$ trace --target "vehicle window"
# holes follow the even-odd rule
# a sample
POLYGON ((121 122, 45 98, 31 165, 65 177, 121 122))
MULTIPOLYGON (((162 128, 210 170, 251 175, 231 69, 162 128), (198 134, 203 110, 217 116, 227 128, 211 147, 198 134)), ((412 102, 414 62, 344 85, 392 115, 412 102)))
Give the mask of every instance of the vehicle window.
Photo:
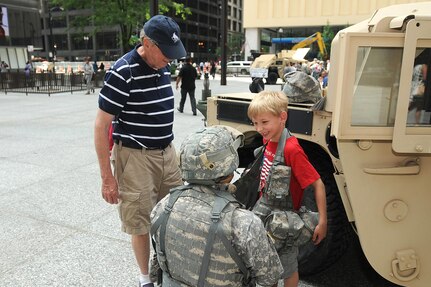
POLYGON ((407 120, 407 126, 422 126, 426 125, 430 126, 431 122, 430 112, 429 112, 431 103, 429 101, 431 97, 430 92, 430 69, 430 49, 417 48, 416 51, 416 55, 413 67, 412 79, 410 93, 407 120))
POLYGON ((400 73, 400 69, 402 57, 403 48, 371 47, 359 47, 357 53, 352 109, 351 122, 351 126, 364 126, 379 127, 394 126, 400 73))

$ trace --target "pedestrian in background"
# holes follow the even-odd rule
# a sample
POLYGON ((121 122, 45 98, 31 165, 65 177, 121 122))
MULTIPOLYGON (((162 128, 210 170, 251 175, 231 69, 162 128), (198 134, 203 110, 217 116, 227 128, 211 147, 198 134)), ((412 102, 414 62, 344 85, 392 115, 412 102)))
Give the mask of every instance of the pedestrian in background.
POLYGON ((98 66, 96 61, 94 61, 93 64, 93 69, 94 73, 97 73, 98 69, 98 66))
POLYGON ((150 225, 150 212, 157 202, 167 194, 171 188, 182 185, 182 181, 175 150, 173 144, 174 96, 171 84, 171 74, 168 65, 173 59, 179 59, 187 55, 180 38, 180 29, 175 21, 165 15, 156 15, 146 22, 140 36, 140 44, 119 59, 107 72, 104 85, 99 95, 99 107, 95 122, 95 146, 99 162, 102 181, 101 193, 104 199, 111 204, 119 204, 119 212, 122 223, 122 231, 131 235, 132 247, 140 270, 139 287, 154 287, 149 277, 148 267, 150 252, 149 237, 150 225), (109 128, 115 116, 113 135, 114 143, 112 153, 113 173, 111 168, 109 144, 109 128))
POLYGON ((84 79, 86 84, 86 88, 87 90, 86 95, 90 94, 90 90, 94 92, 92 80, 94 72, 93 66, 90 63, 90 59, 91 58, 87 57, 83 68, 84 70, 84 79))
POLYGON ((26 65, 24 69, 26 80, 27 85, 31 87, 32 86, 33 86, 32 78, 33 68, 32 62, 30 60, 26 62, 26 65))
POLYGON ((215 61, 212 60, 210 63, 210 73, 213 78, 214 79, 215 79, 216 69, 216 65, 215 61))
POLYGON ((180 113, 183 113, 184 107, 185 102, 188 94, 189 94, 193 115, 197 115, 195 95, 195 90, 196 88, 195 81, 197 77, 197 73, 196 68, 193 67, 191 63, 191 58, 187 57, 184 64, 179 73, 176 80, 176 88, 178 91, 179 84, 181 81, 181 98, 179 106, 177 109, 180 113))
POLYGON ((5 61, 1 61, 0 68, 0 72, 3 73, 7 71, 7 69, 9 66, 5 61))

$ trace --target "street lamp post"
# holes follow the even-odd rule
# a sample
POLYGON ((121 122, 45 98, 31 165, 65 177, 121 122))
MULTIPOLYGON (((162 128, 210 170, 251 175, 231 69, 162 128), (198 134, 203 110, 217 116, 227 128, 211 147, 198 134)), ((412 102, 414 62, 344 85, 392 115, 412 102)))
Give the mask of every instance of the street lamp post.
POLYGON ((221 3, 221 13, 220 17, 221 25, 221 59, 221 80, 220 84, 222 85, 226 85, 226 75, 227 69, 226 71, 227 57, 227 29, 228 31, 227 24, 227 13, 228 5, 227 0, 222 0, 221 3))
POLYGON ((51 9, 48 8, 49 22, 49 30, 50 34, 49 45, 49 58, 52 58, 53 56, 53 42, 54 44, 53 38, 52 21, 52 13, 51 9))
POLYGON ((159 7, 158 0, 154 0, 150 1, 150 16, 152 17, 156 15, 158 15, 159 9, 158 9, 159 7))
POLYGON ((49 32, 49 48, 48 59, 51 58, 53 63, 53 70, 55 73, 55 69, 56 51, 57 45, 55 44, 53 36, 52 13, 53 12, 65 11, 62 7, 57 6, 50 8, 48 4, 48 1, 46 0, 45 3, 46 8, 48 12, 49 32))
POLYGON ((283 28, 280 27, 277 32, 278 32, 278 36, 280 45, 279 49, 280 47, 280 53, 281 51, 283 46, 282 41, 282 35, 284 31, 283 32, 283 28))
POLYGON ((84 36, 83 38, 86 43, 86 57, 88 57, 88 46, 89 36, 84 36))

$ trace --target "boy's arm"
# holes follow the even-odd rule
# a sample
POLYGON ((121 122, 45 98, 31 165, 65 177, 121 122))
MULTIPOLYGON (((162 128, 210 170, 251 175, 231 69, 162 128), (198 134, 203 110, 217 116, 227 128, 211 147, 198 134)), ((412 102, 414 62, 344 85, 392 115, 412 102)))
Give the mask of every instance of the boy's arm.
POLYGON ((316 227, 312 239, 315 245, 319 244, 326 236, 327 232, 327 220, 326 199, 326 195, 325 188, 324 184, 320 178, 311 184, 314 188, 315 198, 319 214, 319 223, 316 227))

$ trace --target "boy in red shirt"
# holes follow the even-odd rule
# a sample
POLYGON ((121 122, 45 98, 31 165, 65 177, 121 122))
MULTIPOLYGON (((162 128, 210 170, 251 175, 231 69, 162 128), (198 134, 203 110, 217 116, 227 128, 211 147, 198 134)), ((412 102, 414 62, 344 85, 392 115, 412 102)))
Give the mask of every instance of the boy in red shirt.
MULTIPOLYGON (((268 143, 265 149, 264 160, 261 173, 260 190, 265 186, 269 171, 273 162, 277 148, 278 142, 285 127, 287 119, 288 98, 283 92, 271 91, 263 91, 255 95, 248 109, 248 116, 252 121, 255 128, 262 136, 264 143, 268 143)), ((326 200, 325 187, 319 175, 309 161, 298 141, 296 137, 291 136, 287 138, 284 149, 284 164, 291 167, 291 176, 289 189, 292 199, 294 210, 298 210, 300 207, 304 190, 306 187, 311 185, 314 189, 315 197, 319 215, 319 223, 316 227, 312 239, 315 245, 319 244, 326 236, 327 229, 326 200)), ((285 287, 294 287, 298 286, 299 279, 297 258, 298 254, 298 246, 289 246, 278 251, 284 269, 283 278, 285 287)))

